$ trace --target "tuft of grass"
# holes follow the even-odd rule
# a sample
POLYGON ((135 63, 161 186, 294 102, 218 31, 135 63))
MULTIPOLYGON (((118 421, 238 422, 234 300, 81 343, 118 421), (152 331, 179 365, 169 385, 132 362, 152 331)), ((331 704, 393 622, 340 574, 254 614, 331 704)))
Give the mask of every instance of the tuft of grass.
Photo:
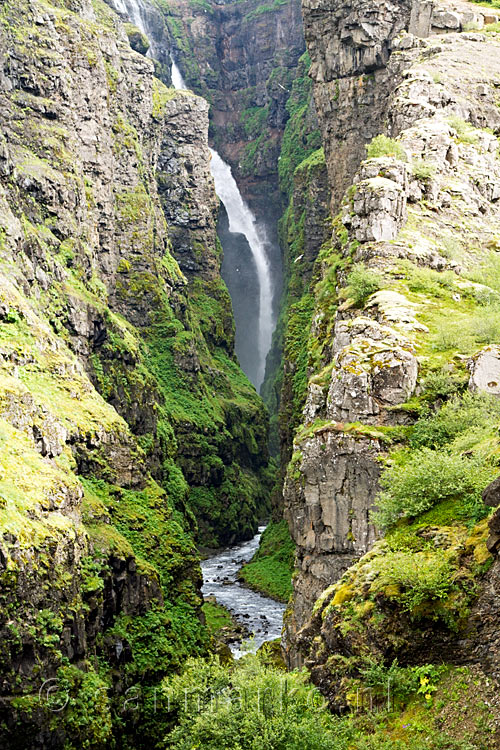
POLYGON ((450 127, 454 128, 457 133, 459 142, 473 144, 477 142, 477 136, 472 125, 458 116, 451 116, 447 118, 450 127))
POLYGON ((418 179, 423 181, 427 181, 431 179, 435 174, 437 170, 437 166, 433 163, 422 160, 415 161, 412 165, 412 174, 418 179))
POLYGON ((383 285, 383 280, 380 274, 366 267, 364 263, 356 263, 347 277, 347 287, 342 293, 343 297, 351 299, 356 307, 362 307, 370 296, 381 289, 383 285))

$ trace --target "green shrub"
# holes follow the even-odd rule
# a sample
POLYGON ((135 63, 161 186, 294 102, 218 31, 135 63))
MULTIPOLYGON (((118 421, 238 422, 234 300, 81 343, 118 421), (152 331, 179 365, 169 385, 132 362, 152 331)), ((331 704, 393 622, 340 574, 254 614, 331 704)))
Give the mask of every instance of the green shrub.
POLYGON ((412 173, 417 179, 425 181, 429 180, 436 174, 437 166, 433 163, 426 162, 425 160, 420 160, 412 163, 412 173))
POLYGON ((402 145, 395 140, 384 135, 380 134, 372 139, 372 140, 366 147, 367 154, 368 158, 378 158, 384 156, 392 156, 405 162, 407 159, 406 153, 402 145))
POLYGON ((172 708, 177 714, 178 725, 166 738, 166 745, 173 750, 191 750, 198 747, 207 750, 325 750, 347 750, 349 731, 344 721, 335 719, 328 711, 324 700, 315 688, 309 684, 305 673, 288 673, 262 665, 257 657, 248 656, 235 665, 233 672, 221 666, 217 658, 210 661, 192 660, 187 662, 185 672, 163 684, 172 708))
POLYGON ((450 551, 438 549, 431 552, 405 552, 401 551, 389 552, 379 561, 379 585, 384 587, 389 586, 395 586, 402 590, 398 598, 402 603, 404 609, 414 616, 418 616, 418 610, 424 602, 447 599, 452 583, 452 567, 450 563, 450 551))
POLYGON ((360 307, 366 302, 370 295, 381 289, 383 285, 383 280, 380 274, 367 268, 364 263, 358 263, 353 266, 352 271, 348 274, 347 279, 348 285, 342 296, 352 299, 355 306, 360 307))
POLYGON ((440 398, 446 398, 456 394, 466 386, 466 379, 458 374, 453 374, 445 369, 430 371, 423 380, 423 386, 425 390, 425 398, 432 402, 440 398))
POLYGON ((387 528, 395 524, 400 518, 413 518, 444 500, 453 499, 459 501, 462 513, 473 517, 478 515, 484 507, 481 498, 481 492, 494 477, 497 472, 491 465, 485 465, 476 457, 466 457, 424 447, 411 452, 402 460, 386 469, 383 473, 380 480, 381 491, 377 498, 377 510, 373 516, 375 523, 382 528, 387 528))
POLYGON ((458 139, 460 142, 472 144, 477 142, 477 136, 474 132, 473 126, 458 116, 451 116, 447 118, 450 125, 457 133, 458 139))
POLYGON ((452 441, 458 436, 472 427, 476 430, 480 427, 492 430, 497 428, 500 421, 500 401, 493 396, 478 394, 465 393, 462 397, 454 396, 436 413, 428 414, 417 421, 413 428, 410 440, 410 446, 417 448, 425 447, 438 448, 452 441))

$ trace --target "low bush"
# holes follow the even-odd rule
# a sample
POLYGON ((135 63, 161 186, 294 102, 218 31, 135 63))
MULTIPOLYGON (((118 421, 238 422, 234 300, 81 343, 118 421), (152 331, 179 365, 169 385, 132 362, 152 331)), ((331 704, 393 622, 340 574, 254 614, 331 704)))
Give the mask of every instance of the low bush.
POLYGON ((438 448, 452 441, 459 435, 473 427, 476 431, 480 426, 494 431, 500 423, 500 401, 494 397, 487 395, 465 393, 462 397, 454 396, 437 412, 428 414, 417 421, 413 428, 410 439, 410 445, 415 448, 427 447, 432 448, 438 448))
POLYGON ((230 670, 222 666, 217 659, 206 661, 193 659, 187 662, 185 671, 164 683, 164 690, 169 700, 171 708, 177 715, 178 724, 166 739, 167 746, 173 750, 190 750, 201 747, 205 750, 322 750, 347 750, 350 732, 344 722, 333 717, 328 711, 325 700, 309 682, 305 673, 286 673, 264 665, 254 656, 247 656, 230 670))
POLYGON ((343 296, 351 299, 356 307, 360 307, 366 302, 370 295, 382 288, 383 284, 383 280, 380 274, 368 268, 362 263, 356 263, 347 277, 347 287, 344 291, 343 296))
POLYGON ((389 552, 379 561, 379 583, 381 587, 393 586, 399 589, 398 599, 401 603, 404 610, 408 611, 414 618, 419 616, 419 607, 426 602, 446 599, 452 585, 452 576, 453 570, 450 561, 450 551, 438 549, 431 552, 405 552, 401 551, 389 552))
POLYGON ((418 179, 423 181, 427 181, 431 179, 435 174, 437 170, 437 166, 433 163, 422 160, 417 160, 412 165, 412 174, 418 179))
POLYGON ((372 140, 366 147, 367 154, 368 158, 377 158, 385 156, 392 156, 398 159, 405 161, 407 160, 406 152, 401 144, 395 140, 384 135, 380 134, 372 139, 372 140))
POLYGON ((392 526, 401 518, 413 518, 444 500, 453 499, 459 501, 463 517, 478 518, 484 510, 481 497, 481 492, 499 471, 474 456, 468 457, 443 451, 432 450, 425 447, 410 452, 384 471, 380 480, 381 491, 377 498, 377 510, 373 515, 374 522, 380 527, 386 529, 392 526))

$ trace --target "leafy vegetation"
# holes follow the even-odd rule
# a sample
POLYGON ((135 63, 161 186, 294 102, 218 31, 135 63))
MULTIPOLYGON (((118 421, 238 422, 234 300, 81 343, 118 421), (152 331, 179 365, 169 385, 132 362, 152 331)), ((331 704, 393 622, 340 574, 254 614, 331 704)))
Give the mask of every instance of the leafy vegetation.
POLYGON ((498 473, 497 465, 500 447, 498 440, 498 426, 500 422, 500 405, 494 397, 469 393, 462 396, 454 395, 437 412, 426 412, 420 417, 412 428, 409 441, 411 447, 394 455, 391 464, 383 472, 380 482, 382 490, 377 499, 378 510, 374 516, 377 523, 386 528, 396 523, 399 518, 413 518, 445 500, 454 500, 457 504, 457 519, 478 519, 486 512, 481 499, 482 490, 498 473))
POLYGON ((182 674, 163 682, 163 704, 167 701, 178 725, 166 735, 166 744, 174 750, 191 750, 195 746, 210 750, 332 750, 403 750, 410 747, 414 750, 476 750, 485 726, 491 731, 495 719, 487 718, 489 694, 488 690, 474 691, 473 715, 466 731, 454 730, 456 718, 461 725, 456 694, 465 695, 474 683, 474 674, 466 668, 455 668, 431 664, 403 667, 395 660, 386 667, 368 659, 358 676, 350 679, 352 702, 351 711, 342 717, 330 713, 323 698, 308 681, 307 674, 295 671, 287 674, 266 664, 254 656, 247 656, 231 667, 222 666, 218 660, 190 660, 182 674), (441 731, 444 723, 448 731, 441 731))
POLYGON ((371 295, 383 287, 383 280, 380 274, 368 268, 362 263, 355 263, 347 277, 347 287, 343 292, 342 296, 352 300, 355 307, 361 307, 371 295))
POLYGON ((398 159, 405 161, 407 160, 406 152, 401 144, 397 141, 382 134, 381 134, 374 137, 370 143, 366 146, 367 156, 369 158, 377 158, 385 156, 392 156, 398 159))
POLYGON ((383 528, 391 527, 399 518, 413 518, 444 500, 454 499, 459 501, 461 517, 477 517, 486 512, 481 499, 481 492, 497 473, 494 466, 486 465, 479 458, 470 458, 447 452, 422 448, 402 457, 400 462, 386 469, 380 481, 382 490, 377 499, 378 510, 374 515, 375 522, 383 528))

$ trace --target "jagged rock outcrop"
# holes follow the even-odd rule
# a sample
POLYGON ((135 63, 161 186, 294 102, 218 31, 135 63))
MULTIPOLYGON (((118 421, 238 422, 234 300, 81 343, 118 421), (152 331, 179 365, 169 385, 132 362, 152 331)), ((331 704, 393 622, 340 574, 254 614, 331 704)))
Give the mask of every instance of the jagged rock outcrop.
POLYGON ((363 156, 365 143, 382 130, 387 114, 388 98, 397 81, 398 70, 387 66, 392 53, 398 44, 396 40, 401 31, 409 28, 412 5, 411 1, 394 3, 378 2, 345 4, 304 0, 303 4, 304 32, 308 50, 312 61, 311 69, 316 107, 318 111, 334 206, 338 205, 363 156))
MULTIPOLYGON (((473 276, 476 265, 488 264, 489 250, 496 247, 499 222, 497 137, 500 121, 496 100, 497 63, 486 73, 480 61, 497 59, 498 35, 472 32, 420 39, 404 30, 410 25, 410 7, 376 8, 368 30, 365 11, 304 5, 306 36, 312 60, 316 104, 323 135, 335 211, 333 248, 322 256, 309 341, 309 381, 303 425, 298 431, 284 489, 285 514, 298 549, 294 599, 287 616, 285 644, 292 665, 309 655, 309 666, 322 665, 316 681, 332 697, 335 693, 333 668, 325 664, 334 651, 351 652, 354 646, 336 643, 339 620, 325 620, 324 607, 340 618, 344 615, 331 604, 338 588, 324 600, 320 639, 309 621, 317 597, 373 545, 376 535, 370 517, 378 489, 378 478, 392 438, 415 419, 410 403, 425 394, 427 376, 441 366, 483 392, 494 393, 492 370, 495 353, 479 331, 482 310, 467 310, 467 299, 496 299, 495 282, 473 276), (398 140, 374 140, 366 160, 360 164, 365 142, 386 129, 398 140), (441 277, 450 282, 449 301, 435 301, 441 277), (436 288, 424 284, 423 276, 436 274, 436 288), (459 329, 453 341, 447 332, 452 320, 459 329), (433 352, 444 352, 444 360, 433 362, 433 352), (359 117, 358 102, 363 101, 363 115, 359 117), (470 255, 458 250, 475 247, 470 255), (349 181, 353 183, 340 202, 349 181)), ((449 659, 459 661, 464 655, 453 654, 453 636, 446 634, 449 659)))

